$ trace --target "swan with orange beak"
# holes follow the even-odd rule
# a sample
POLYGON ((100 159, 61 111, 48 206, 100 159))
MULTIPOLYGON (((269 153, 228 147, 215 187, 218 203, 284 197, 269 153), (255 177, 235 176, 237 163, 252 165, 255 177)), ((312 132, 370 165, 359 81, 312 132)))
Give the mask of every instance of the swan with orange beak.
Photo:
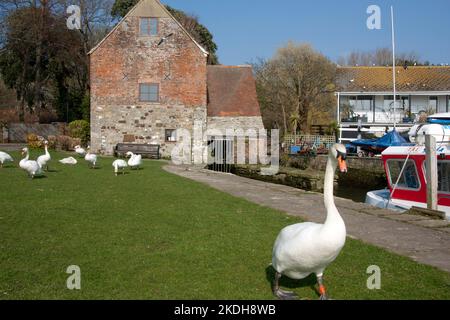
POLYGON ((323 275, 325 270, 337 257, 345 244, 346 236, 346 229, 345 224, 336 207, 334 201, 333 188, 335 171, 338 166, 341 172, 347 172, 346 159, 346 149, 344 145, 340 144, 335 144, 330 148, 325 175, 324 190, 324 204, 327 212, 326 221, 322 224, 308 222, 300 223, 288 226, 281 230, 274 244, 272 258, 272 265, 276 272, 272 288, 274 295, 281 299, 294 299, 297 297, 295 293, 282 290, 280 287, 279 281, 282 276, 286 276, 292 279, 303 279, 314 273, 317 276, 318 290, 320 294, 320 299, 324 300, 328 298, 325 287, 323 283, 323 275))

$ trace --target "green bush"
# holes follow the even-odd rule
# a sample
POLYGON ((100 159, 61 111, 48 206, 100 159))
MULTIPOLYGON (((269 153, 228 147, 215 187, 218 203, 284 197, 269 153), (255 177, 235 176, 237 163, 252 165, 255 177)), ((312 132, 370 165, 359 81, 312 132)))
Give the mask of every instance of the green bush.
POLYGON ((69 124, 69 132, 71 137, 80 139, 82 144, 84 145, 88 144, 88 143, 90 139, 90 123, 85 120, 76 120, 70 123, 69 124))

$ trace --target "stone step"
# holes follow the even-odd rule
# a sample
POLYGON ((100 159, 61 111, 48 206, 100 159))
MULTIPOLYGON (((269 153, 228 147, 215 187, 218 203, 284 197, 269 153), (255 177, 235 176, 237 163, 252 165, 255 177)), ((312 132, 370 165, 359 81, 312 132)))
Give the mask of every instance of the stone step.
POLYGON ((27 144, 23 143, 2 143, 4 144, 0 144, 0 150, 3 151, 19 151, 23 148, 27 146, 27 144))

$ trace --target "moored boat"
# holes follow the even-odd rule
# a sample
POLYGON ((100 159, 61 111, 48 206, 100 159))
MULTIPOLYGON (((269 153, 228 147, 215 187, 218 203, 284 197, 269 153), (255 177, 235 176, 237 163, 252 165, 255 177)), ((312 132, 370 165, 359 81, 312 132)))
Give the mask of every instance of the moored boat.
MULTIPOLYGON (((387 178, 388 188, 383 190, 369 191, 366 196, 366 203, 379 207, 391 209, 398 211, 405 211, 413 206, 427 208, 426 167, 425 161, 426 155, 426 150, 424 146, 415 145, 417 146, 395 146, 387 148, 382 154, 382 158, 387 178)), ((450 145, 439 143, 437 147, 438 179, 438 210, 445 212, 447 220, 450 220, 450 145)))

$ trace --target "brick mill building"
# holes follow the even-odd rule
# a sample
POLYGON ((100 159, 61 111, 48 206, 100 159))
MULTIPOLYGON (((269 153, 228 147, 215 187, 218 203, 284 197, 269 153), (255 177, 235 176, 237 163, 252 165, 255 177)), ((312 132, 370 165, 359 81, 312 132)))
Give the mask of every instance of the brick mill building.
MULTIPOLYGON (((256 94, 255 82, 250 66, 207 66, 207 53, 158 0, 141 0, 96 47, 90 51, 91 117, 91 147, 94 152, 111 155, 116 144, 124 142, 152 144, 161 145, 161 156, 169 156, 177 140, 174 131, 179 128, 193 130, 194 124, 201 125, 203 132, 208 129, 264 129, 256 94)), ((206 139, 196 137, 192 144, 205 149, 206 139)))

